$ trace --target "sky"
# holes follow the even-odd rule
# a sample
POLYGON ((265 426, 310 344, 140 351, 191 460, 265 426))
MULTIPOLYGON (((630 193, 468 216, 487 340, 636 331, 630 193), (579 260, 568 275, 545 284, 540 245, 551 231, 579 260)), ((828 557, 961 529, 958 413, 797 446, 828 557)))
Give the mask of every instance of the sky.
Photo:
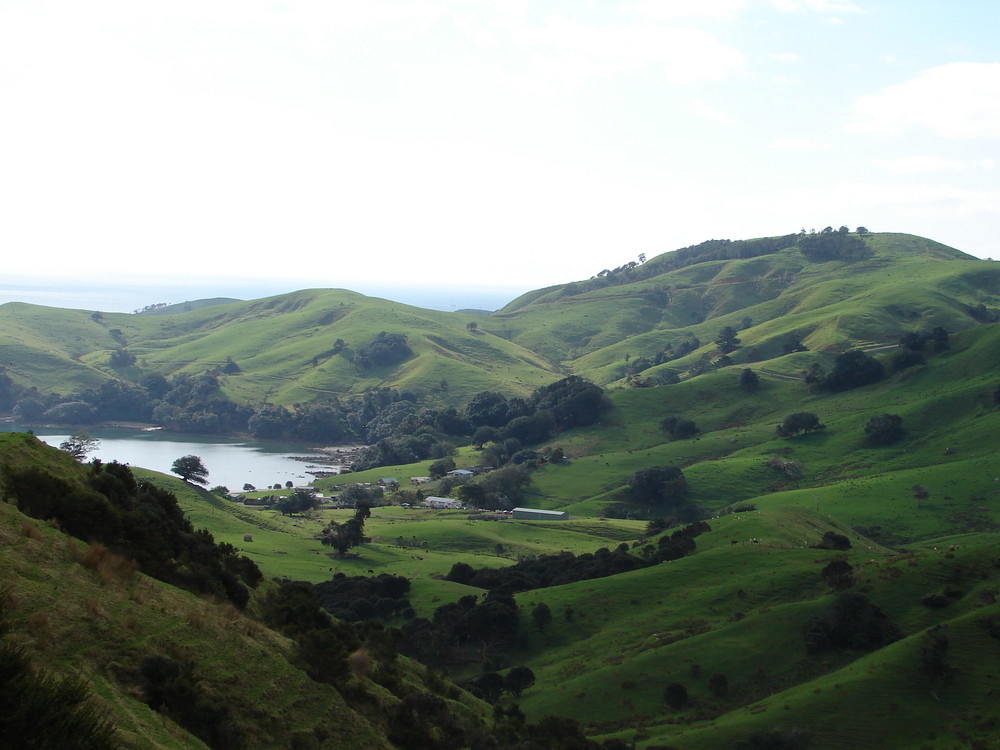
POLYGON ((443 0, 87 0, 0 0, 0 303, 13 300, 112 311, 213 296, 250 298, 313 287, 340 287, 430 307, 497 307, 523 291, 590 277, 601 270, 714 238, 742 239, 843 225, 925 236, 977 256, 1000 258, 1000 40, 1000 4, 994 0, 443 0))

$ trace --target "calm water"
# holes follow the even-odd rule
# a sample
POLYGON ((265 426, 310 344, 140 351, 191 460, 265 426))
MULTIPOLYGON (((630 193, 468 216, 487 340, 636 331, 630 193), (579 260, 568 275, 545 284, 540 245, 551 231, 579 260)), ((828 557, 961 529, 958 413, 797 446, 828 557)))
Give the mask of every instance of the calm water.
MULTIPOLYGON (((295 460, 293 456, 310 456, 310 450, 283 445, 204 439, 194 436, 125 430, 104 430, 94 429, 87 432, 101 441, 99 449, 88 455, 88 459, 97 458, 105 462, 117 461, 131 465, 168 473, 173 462, 178 458, 187 455, 198 455, 209 472, 207 487, 223 485, 234 491, 242 490, 244 484, 249 483, 260 489, 279 483, 283 486, 289 480, 297 486, 306 485, 313 477, 306 470, 330 470, 331 466, 320 466, 312 462, 295 460)), ((37 438, 55 447, 68 438, 70 433, 56 429, 34 428, 37 438)), ((20 431, 24 428, 10 424, 0 424, 0 431, 20 431)))

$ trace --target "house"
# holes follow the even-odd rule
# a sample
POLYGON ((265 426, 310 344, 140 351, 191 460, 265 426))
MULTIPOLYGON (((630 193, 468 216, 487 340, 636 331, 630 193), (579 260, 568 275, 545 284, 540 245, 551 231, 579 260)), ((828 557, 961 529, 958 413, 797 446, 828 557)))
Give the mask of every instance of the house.
POLYGON ((474 476, 475 474, 472 470, 466 469, 456 469, 448 472, 447 471, 447 475, 462 478, 469 478, 474 476))
POLYGON ((462 507, 461 501, 453 499, 433 496, 430 496, 425 499, 423 504, 428 507, 438 509, 458 509, 462 507))
POLYGON ((569 512, 517 507, 512 510, 511 518, 517 520, 569 520, 569 512))
POLYGON ((418 485, 425 484, 431 481, 431 477, 410 477, 410 481, 412 485, 418 485))
POLYGON ((384 477, 379 479, 378 485, 390 491, 394 490, 398 490, 400 484, 398 479, 394 477, 384 477))

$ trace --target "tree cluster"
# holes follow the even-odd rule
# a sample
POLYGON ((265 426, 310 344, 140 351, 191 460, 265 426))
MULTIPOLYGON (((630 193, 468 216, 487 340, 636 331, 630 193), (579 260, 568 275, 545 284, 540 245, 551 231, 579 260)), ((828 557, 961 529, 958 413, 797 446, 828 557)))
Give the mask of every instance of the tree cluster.
POLYGON ((357 367, 364 369, 392 366, 412 356, 413 352, 408 344, 406 335, 401 333, 388 333, 382 330, 371 342, 358 348, 352 360, 357 367))
POLYGON ((488 592, 481 602, 475 595, 464 596, 457 602, 448 603, 436 609, 431 620, 416 617, 404 623, 402 630, 406 638, 403 645, 403 652, 425 663, 437 666, 475 660, 488 663, 509 649, 516 639, 520 618, 520 611, 512 595, 502 590, 488 592))
POLYGON ((137 682, 142 688, 143 700, 150 708, 167 716, 213 748, 238 750, 245 747, 245 736, 243 731, 232 719, 229 707, 205 690, 195 671, 195 663, 189 658, 178 658, 157 654, 146 657, 140 662, 137 672, 137 682))
POLYGON ((386 574, 375 576, 348 576, 339 572, 331 580, 315 584, 314 589, 317 600, 321 607, 336 618, 349 622, 361 622, 371 619, 383 621, 410 608, 410 603, 407 597, 410 587, 410 580, 404 577, 386 574))
POLYGON ((902 634, 898 627, 890 621, 885 613, 864 594, 856 591, 846 591, 837 595, 831 603, 825 616, 813 618, 806 624, 805 641, 807 653, 816 654, 832 649, 842 649, 847 648, 868 650, 880 648, 899 639, 902 634))
POLYGON ((847 226, 842 226, 836 231, 831 227, 827 227, 818 233, 808 234, 800 234, 797 239, 797 244, 803 256, 812 261, 830 261, 834 260, 853 261, 867 256, 870 252, 867 246, 858 234, 851 234, 847 226))
POLYGON ((884 367, 879 361, 858 350, 850 350, 838 356, 831 371, 826 377, 823 384, 826 389, 833 392, 840 392, 871 384, 880 381, 884 376, 884 367))
POLYGON ((668 508, 675 511, 687 501, 688 489, 682 470, 675 465, 649 467, 633 473, 628 480, 627 494, 629 499, 639 505, 657 508, 668 508))
POLYGON ((497 392, 481 392, 472 398, 465 409, 465 416, 473 431, 484 426, 497 429, 497 437, 501 440, 512 438, 524 444, 535 444, 573 427, 593 424, 606 406, 603 389, 575 375, 536 389, 528 399, 515 398, 509 399, 497 392))
POLYGON ((227 543, 216 544, 208 530, 196 530, 183 514, 174 495, 147 482, 137 482, 128 467, 114 462, 105 464, 95 460, 86 467, 82 481, 67 481, 38 468, 7 469, 3 478, 9 495, 16 500, 19 509, 32 517, 55 520, 66 533, 86 541, 101 543, 114 553, 135 560, 142 572, 179 587, 229 600, 241 608, 249 599, 248 587, 255 587, 263 578, 255 564, 227 543))
POLYGON ((819 418, 815 413, 807 412, 796 412, 785 417, 782 423, 776 426, 776 433, 778 437, 793 437, 803 432, 811 432, 825 429, 825 425, 819 422, 819 418))
POLYGON ((114 750, 125 746, 116 735, 113 723, 103 716, 82 678, 68 676, 58 679, 31 662, 28 649, 7 637, 9 625, 6 601, 0 596, 0 696, 3 706, 0 716, 0 745, 11 748, 77 748, 81 750, 114 750))
POLYGON ((660 537, 656 545, 646 545, 638 556, 630 552, 628 546, 623 544, 614 550, 602 548, 594 552, 577 555, 567 552, 523 560, 505 568, 485 568, 475 569, 467 563, 455 563, 446 577, 447 580, 488 590, 525 591, 605 577, 684 557, 695 551, 695 538, 711 529, 706 522, 700 521, 688 525, 660 537))

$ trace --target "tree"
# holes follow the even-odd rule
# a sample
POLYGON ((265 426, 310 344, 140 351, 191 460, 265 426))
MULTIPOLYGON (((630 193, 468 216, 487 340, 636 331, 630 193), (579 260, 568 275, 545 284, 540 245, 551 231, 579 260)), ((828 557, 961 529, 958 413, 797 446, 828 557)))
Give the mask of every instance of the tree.
POLYGON ((660 424, 661 429, 668 433, 672 439, 683 439, 692 437, 698 433, 698 427, 694 421, 672 415, 663 419, 660 424))
POLYGON ((297 488, 289 496, 280 500, 277 505, 278 510, 284 515, 290 515, 311 510, 318 507, 320 501, 315 490, 311 488, 297 488))
POLYGON ((708 682, 708 689, 715 697, 723 697, 728 691, 728 680, 725 674, 718 673, 711 676, 708 682))
POLYGON ((683 503, 687 496, 687 486, 681 469, 675 465, 650 467, 636 472, 628 479, 628 493, 634 501, 648 506, 677 505, 683 503))
POLYGON ((475 332, 478 328, 478 323, 475 321, 471 321, 466 324, 467 331, 471 332, 475 332))
POLYGON ((920 668, 922 673, 929 678, 932 684, 932 696, 939 702, 938 688, 951 682, 958 671, 947 663, 947 658, 949 647, 949 640, 943 626, 937 625, 927 631, 924 637, 924 643, 921 648, 921 657, 920 668))
POLYGON ((749 368, 746 368, 741 371, 740 378, 740 385, 747 390, 753 390, 758 387, 760 379, 758 374, 753 370, 749 368))
POLYGON ((180 476, 184 481, 193 482, 200 484, 207 484, 207 477, 209 473, 199 457, 194 455, 188 455, 177 459, 173 463, 171 467, 171 472, 180 476))
POLYGON ((517 666, 510 669, 504 677, 504 688, 518 699, 525 690, 533 685, 535 681, 535 676, 533 672, 530 668, 523 666, 517 666))
POLYGON ((667 685, 664 690, 663 697, 664 702, 670 707, 676 709, 684 707, 688 702, 688 694, 684 685, 678 682, 672 682, 667 685))
POLYGON ((477 449, 481 449, 487 442, 496 442, 499 438, 496 428, 486 425, 477 428, 473 434, 471 441, 473 446, 477 449))
POLYGON ((847 560, 840 556, 826 565, 820 573, 829 586, 835 591, 843 591, 851 588, 854 584, 854 572, 853 568, 847 560))
POLYGON ((441 478, 450 471, 454 470, 456 466, 455 462, 451 457, 446 457, 437 460, 431 463, 428 469, 431 478, 436 479, 441 478))
POLYGON ((776 427, 776 432, 779 437, 791 437, 803 432, 808 432, 825 429, 825 425, 821 424, 817 415, 809 412, 798 412, 786 416, 782 424, 776 427))
POLYGON ((320 538, 322 544, 333 547, 337 552, 338 558, 344 558, 348 550, 364 542, 364 519, 357 512, 354 517, 343 523, 331 521, 330 525, 322 530, 320 538))
POLYGON ((851 350, 838 356, 831 371, 825 380, 825 387, 829 390, 835 392, 843 391, 877 382, 884 377, 884 366, 878 361, 859 350, 851 350))
POLYGON ((59 444, 59 449, 69 454, 79 461, 84 460, 88 454, 100 448, 100 440, 89 435, 86 431, 81 430, 74 433, 66 440, 59 444))
POLYGON ((133 355, 125 349, 120 348, 113 351, 109 357, 109 363, 112 367, 117 368, 127 367, 133 365, 136 360, 135 356, 133 355))
POLYGON ((736 330, 731 326, 725 326, 719 332, 714 342, 722 354, 727 354, 732 352, 739 348, 741 342, 736 334, 736 330))
POLYGON ((541 602, 534 607, 531 614, 533 620, 536 627, 539 631, 545 631, 551 623, 553 618, 551 610, 547 604, 541 602))
POLYGON ((877 445, 888 445, 896 442, 902 438, 904 434, 902 417, 887 413, 883 413, 871 417, 866 423, 864 428, 868 441, 877 445))

